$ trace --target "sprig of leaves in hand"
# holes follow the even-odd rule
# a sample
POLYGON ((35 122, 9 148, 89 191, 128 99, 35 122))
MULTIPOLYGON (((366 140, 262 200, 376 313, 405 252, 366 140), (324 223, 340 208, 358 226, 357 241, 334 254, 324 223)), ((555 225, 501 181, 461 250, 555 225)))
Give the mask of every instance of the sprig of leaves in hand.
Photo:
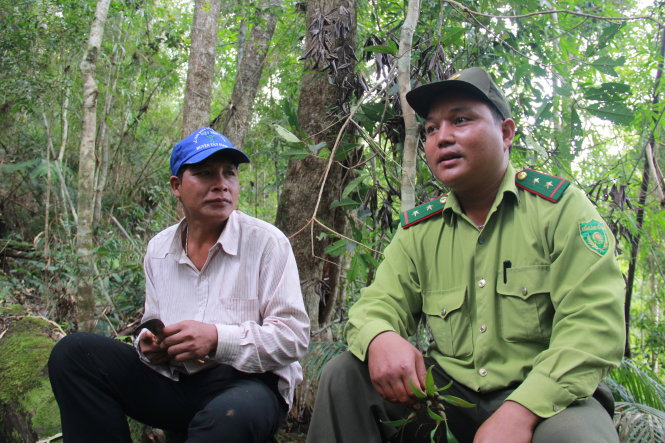
POLYGON ((458 407, 469 408, 474 407, 475 405, 455 396, 440 393, 450 388, 453 382, 451 381, 445 386, 440 388, 436 386, 432 372, 434 366, 430 366, 427 371, 425 379, 425 388, 424 392, 415 386, 413 380, 409 380, 411 389, 417 400, 410 406, 414 409, 408 414, 406 418, 392 421, 384 421, 381 423, 395 427, 401 427, 409 423, 417 418, 419 414, 425 411, 428 417, 436 423, 430 434, 430 441, 434 443, 436 433, 442 422, 445 426, 447 439, 449 443, 457 443, 457 440, 452 433, 448 425, 445 410, 445 403, 458 407))

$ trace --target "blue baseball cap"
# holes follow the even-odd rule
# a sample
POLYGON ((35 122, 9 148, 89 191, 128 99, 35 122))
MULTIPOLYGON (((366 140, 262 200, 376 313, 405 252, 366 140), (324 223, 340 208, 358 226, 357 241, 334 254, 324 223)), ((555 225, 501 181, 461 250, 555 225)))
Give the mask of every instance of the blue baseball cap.
POLYGON ((174 145, 170 160, 170 166, 172 175, 176 177, 183 165, 199 163, 215 153, 223 151, 237 164, 250 162, 248 156, 238 149, 233 146, 229 139, 211 128, 205 127, 197 130, 185 138, 174 145))

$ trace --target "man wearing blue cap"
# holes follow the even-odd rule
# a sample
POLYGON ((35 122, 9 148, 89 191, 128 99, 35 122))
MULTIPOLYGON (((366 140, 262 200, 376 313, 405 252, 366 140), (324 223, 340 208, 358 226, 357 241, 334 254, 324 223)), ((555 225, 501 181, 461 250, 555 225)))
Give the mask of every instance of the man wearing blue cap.
POLYGON ((144 261, 146 298, 143 322, 137 329, 134 348, 118 341, 91 334, 77 333, 64 338, 54 348, 49 363, 49 375, 60 410, 65 442, 131 441, 125 414, 154 427, 186 434, 189 442, 261 442, 269 440, 284 420, 292 401, 295 388, 302 379, 302 370, 297 361, 307 349, 309 338, 309 321, 303 303, 295 260, 288 240, 276 227, 237 211, 239 191, 238 165, 250 159, 221 134, 209 128, 201 128, 175 145, 171 157, 171 189, 182 204, 185 216, 181 222, 162 231, 150 241, 144 261))
MULTIPOLYGON (((623 279, 613 254, 615 245, 611 232, 584 193, 565 179, 531 170, 516 171, 508 159, 516 128, 506 98, 483 68, 468 68, 445 80, 418 87, 405 96, 412 107, 424 120, 425 154, 432 173, 452 192, 401 214, 401 227, 387 248, 373 284, 362 290, 360 298, 350 310, 345 333, 350 349, 327 365, 322 376, 307 441, 313 442, 429 441, 434 422, 426 410, 441 414, 436 398, 420 404, 418 419, 398 431, 384 422, 408 417, 416 398, 412 386, 424 391, 426 370, 431 367, 438 387, 451 386, 446 392, 474 404, 469 409, 444 402, 447 424, 460 442, 619 442, 610 416, 611 398, 599 385, 602 378, 621 361, 624 346, 623 279), (425 356, 407 340, 416 332, 419 319, 425 317, 432 340, 425 356)), ((446 440, 442 431, 436 441, 446 440)))

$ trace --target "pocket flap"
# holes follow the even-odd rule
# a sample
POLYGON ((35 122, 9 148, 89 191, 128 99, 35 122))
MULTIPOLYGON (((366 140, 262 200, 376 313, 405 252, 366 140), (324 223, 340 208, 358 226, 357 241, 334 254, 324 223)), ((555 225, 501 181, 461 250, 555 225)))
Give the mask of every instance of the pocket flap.
POLYGON ((423 302, 423 312, 428 315, 437 316, 445 319, 451 313, 459 310, 464 302, 466 291, 466 287, 459 287, 443 291, 429 291, 424 293, 423 302))
POLYGON ((529 298, 531 295, 539 293, 549 293, 551 288, 550 281, 549 265, 534 266, 515 268, 508 268, 501 271, 497 278, 497 292, 501 294, 513 296, 525 299, 529 298), (504 278, 504 271, 505 273, 505 281, 504 278))

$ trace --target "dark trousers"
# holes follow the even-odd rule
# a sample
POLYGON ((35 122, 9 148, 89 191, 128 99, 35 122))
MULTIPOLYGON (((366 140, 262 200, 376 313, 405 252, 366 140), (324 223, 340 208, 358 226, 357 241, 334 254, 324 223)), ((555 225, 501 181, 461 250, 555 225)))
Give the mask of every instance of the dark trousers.
MULTIPOLYGON (((405 418, 411 410, 409 406, 385 401, 372 386, 367 365, 346 351, 328 363, 323 372, 319 385, 314 412, 310 423, 307 441, 311 443, 375 443, 388 441, 410 443, 430 441, 430 434, 434 422, 422 413, 419 419, 400 429, 384 424, 384 422, 405 418)), ((540 443, 618 442, 618 437, 609 414, 596 399, 590 398, 572 404, 562 412, 541 422, 534 431, 533 442, 540 443)), ((484 421, 503 404, 512 389, 505 389, 486 394, 480 394, 454 381, 452 387, 443 393, 462 398, 476 405, 472 408, 458 408, 444 403, 448 424, 459 442, 471 442, 477 430, 484 421)), ((434 365, 433 374, 438 387, 446 386, 451 378, 431 359, 426 359, 426 367, 434 365)), ((443 423, 439 429, 435 441, 447 441, 443 423)))
POLYGON ((188 442, 261 442, 269 440, 285 419, 287 407, 277 389, 277 376, 271 373, 257 374, 242 373, 229 366, 222 365, 191 375, 180 375, 180 381, 174 381, 157 373, 140 361, 134 348, 116 340, 88 333, 76 333, 63 338, 53 349, 48 366, 53 391, 60 408, 63 435, 66 442, 131 442, 126 415, 154 427, 187 434, 188 442))

